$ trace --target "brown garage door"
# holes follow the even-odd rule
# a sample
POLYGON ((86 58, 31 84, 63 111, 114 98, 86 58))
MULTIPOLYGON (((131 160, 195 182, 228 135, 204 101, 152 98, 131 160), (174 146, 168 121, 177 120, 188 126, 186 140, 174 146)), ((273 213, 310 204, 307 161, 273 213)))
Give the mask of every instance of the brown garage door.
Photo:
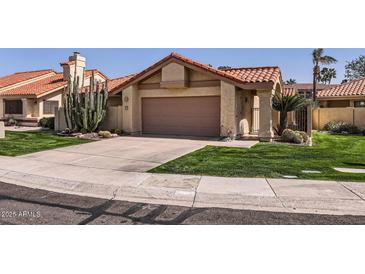
POLYGON ((182 97, 160 98, 142 98, 142 129, 143 133, 176 135, 199 136, 220 136, 220 96, 213 96, 211 97, 182 97))

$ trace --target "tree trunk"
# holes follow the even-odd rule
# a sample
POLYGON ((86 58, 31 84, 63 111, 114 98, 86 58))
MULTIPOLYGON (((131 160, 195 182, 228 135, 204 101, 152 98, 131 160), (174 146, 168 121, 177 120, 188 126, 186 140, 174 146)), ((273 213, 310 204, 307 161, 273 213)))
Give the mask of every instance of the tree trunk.
POLYGON ((287 120, 287 112, 282 111, 281 113, 280 111, 280 136, 282 132, 282 131, 287 128, 288 121, 287 120))
POLYGON ((316 101, 317 97, 316 91, 317 87, 316 89, 318 74, 318 64, 315 64, 313 71, 313 92, 312 97, 314 102, 316 101))

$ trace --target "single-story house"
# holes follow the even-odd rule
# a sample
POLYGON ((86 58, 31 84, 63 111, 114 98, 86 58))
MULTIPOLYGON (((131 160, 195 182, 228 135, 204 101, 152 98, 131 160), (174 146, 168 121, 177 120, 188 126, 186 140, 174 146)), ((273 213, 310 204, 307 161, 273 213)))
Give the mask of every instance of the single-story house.
POLYGON ((365 107, 365 78, 351 81, 342 84, 322 90, 318 92, 318 99, 320 102, 320 106, 324 108, 353 107, 357 108, 360 107, 365 107))
POLYGON ((55 109, 62 106, 62 96, 63 90, 67 83, 70 77, 73 78, 75 69, 79 77, 85 71, 85 85, 87 86, 93 72, 97 81, 106 81, 108 77, 96 69, 92 70, 85 70, 86 60, 79 53, 75 52, 67 62, 61 63, 61 67, 63 68, 63 72, 57 72, 51 69, 15 73, 4 77, 0 77, 0 120, 6 120, 10 118, 14 118, 22 125, 36 126, 41 118, 46 117, 51 117, 55 115, 55 109))
POLYGON ((162 134, 196 136, 227 136, 236 137, 254 134, 261 139, 270 139, 274 136, 273 127, 277 122, 278 116, 276 112, 272 110, 271 103, 272 96, 276 92, 282 92, 283 85, 280 67, 249 67, 233 68, 221 70, 192 60, 176 53, 172 53, 158 62, 129 78, 113 88, 112 95, 121 97, 122 103, 123 130, 132 134, 162 134))
MULTIPOLYGON (((356 80, 337 85, 326 85, 320 84, 318 85, 317 98, 320 107, 313 109, 312 118, 312 124, 314 129, 323 130, 328 122, 335 121, 341 121, 349 123, 362 128, 365 127, 365 78, 356 80)), ((312 84, 295 84, 293 85, 285 85, 284 90, 284 94, 290 95, 299 94, 311 99, 312 91, 312 84), (310 95, 307 95, 300 92, 304 87, 310 95)), ((289 122, 293 123, 297 123, 294 113, 289 114, 289 122)))
MULTIPOLYGON (((326 84, 317 84, 317 99, 319 102, 321 108, 328 108, 351 107, 365 107, 365 78, 362 79, 351 81, 341 84, 334 84, 330 85, 326 84)), ((301 84, 284 85, 284 94, 291 95, 295 94, 299 94, 307 98, 312 98, 313 88, 313 83, 299 83, 301 84)))
MULTIPOLYGON (((279 67, 247 67, 223 69, 218 69, 192 60, 176 53, 171 54, 139 73, 114 79, 110 79, 98 70, 85 70, 86 64, 86 59, 76 52, 71 56, 67 62, 61 63, 64 72, 57 72, 50 70, 17 73, 0 78, 0 119, 7 119, 12 116, 22 123, 35 125, 42 117, 53 116, 56 107, 62 107, 62 92, 70 77, 81 77, 85 71, 86 87, 93 71, 99 81, 108 81, 109 97, 107 117, 105 125, 111 125, 110 120, 119 120, 114 125, 120 126, 124 131, 133 134, 163 134, 193 136, 228 136, 236 138, 243 136, 249 137, 253 136, 268 140, 274 136, 273 128, 278 122, 278 113, 272 110, 271 103, 272 96, 276 92, 282 92, 283 88, 282 76, 279 67)), ((63 111, 59 108, 57 122, 58 129, 65 125, 61 117, 63 111)))

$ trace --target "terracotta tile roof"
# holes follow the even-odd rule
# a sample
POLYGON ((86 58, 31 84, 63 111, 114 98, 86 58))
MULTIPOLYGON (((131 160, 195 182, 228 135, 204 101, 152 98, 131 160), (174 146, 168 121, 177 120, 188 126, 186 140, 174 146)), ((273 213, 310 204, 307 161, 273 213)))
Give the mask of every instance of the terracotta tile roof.
POLYGON ((85 77, 90 77, 94 71, 95 74, 98 74, 104 78, 105 80, 110 79, 107 76, 98 70, 96 69, 91 69, 89 70, 85 70, 85 77))
POLYGON ((221 70, 243 81, 248 83, 265 82, 274 82, 278 80, 280 76, 281 73, 279 67, 249 67, 245 68, 233 68, 221 70))
POLYGON ((2 77, 0 77, 0 88, 2 88, 25 81, 30 80, 33 78, 39 77, 50 73, 55 73, 52 69, 49 69, 45 70, 40 70, 36 71, 22 72, 16 73, 2 77))
POLYGON ((297 93, 297 89, 295 87, 289 86, 284 86, 283 93, 286 96, 293 96, 297 93))
POLYGON ((111 79, 108 81, 108 86, 109 92, 113 92, 115 89, 117 87, 134 76, 134 74, 130 75, 117 78, 111 79))
POLYGON ((34 82, 27 84, 11 89, 0 92, 0 95, 6 95, 10 96, 17 95, 31 95, 38 96, 50 91, 55 90, 55 89, 64 87, 67 83, 68 82, 63 80, 63 75, 62 73, 58 73, 54 75, 34 82))
MULTIPOLYGON (((297 83, 299 84, 284 85, 283 94, 288 96, 292 96, 301 90, 312 91, 313 89, 313 84, 311 83, 297 83)), ((338 86, 339 85, 331 84, 333 85, 323 84, 317 84, 317 93, 319 97, 319 95, 321 90, 327 90, 338 86)))
POLYGON ((115 90, 122 88, 126 86, 130 83, 139 78, 148 72, 153 70, 157 68, 164 63, 172 59, 176 59, 188 64, 195 66, 204 70, 226 78, 242 84, 250 83, 263 82, 274 82, 280 80, 281 74, 279 67, 267 67, 245 68, 239 68, 227 70, 219 70, 215 68, 209 66, 195 61, 174 52, 139 73, 138 73, 126 81, 115 88, 115 90))
POLYGON ((323 90, 322 90, 318 92, 318 97, 335 97, 356 96, 364 96, 365 94, 365 78, 364 78, 352 81, 327 89, 323 90))
POLYGON ((74 61, 69 61, 61 63, 60 64, 61 66, 68 65, 72 65, 76 63, 76 61, 72 60, 74 61))

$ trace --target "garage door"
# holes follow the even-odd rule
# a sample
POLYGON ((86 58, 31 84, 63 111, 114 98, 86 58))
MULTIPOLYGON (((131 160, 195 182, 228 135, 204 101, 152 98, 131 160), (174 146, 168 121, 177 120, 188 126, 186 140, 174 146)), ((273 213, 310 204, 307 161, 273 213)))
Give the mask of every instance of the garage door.
POLYGON ((175 135, 198 136, 220 136, 220 96, 213 96, 211 97, 182 97, 160 98, 142 98, 142 133, 175 135))

